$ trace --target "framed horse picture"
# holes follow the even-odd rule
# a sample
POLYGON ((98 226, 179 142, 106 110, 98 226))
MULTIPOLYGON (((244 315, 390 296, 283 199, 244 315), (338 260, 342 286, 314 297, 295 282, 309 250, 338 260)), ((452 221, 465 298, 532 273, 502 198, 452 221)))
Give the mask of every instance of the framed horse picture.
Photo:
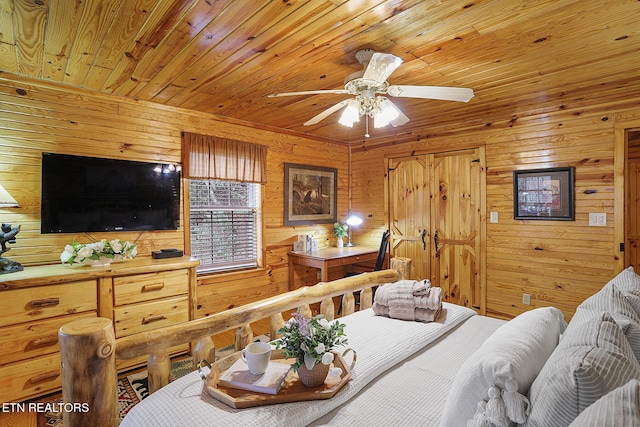
POLYGON ((286 163, 284 163, 284 226, 324 223, 334 223, 337 219, 337 169, 333 168, 286 163))

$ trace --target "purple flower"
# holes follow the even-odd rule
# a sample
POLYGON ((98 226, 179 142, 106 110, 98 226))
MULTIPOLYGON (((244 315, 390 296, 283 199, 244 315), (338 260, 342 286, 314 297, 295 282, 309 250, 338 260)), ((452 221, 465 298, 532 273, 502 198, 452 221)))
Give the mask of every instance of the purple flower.
POLYGON ((311 319, 307 318, 301 313, 296 313, 295 316, 298 323, 298 327, 302 336, 309 336, 309 324, 311 319))

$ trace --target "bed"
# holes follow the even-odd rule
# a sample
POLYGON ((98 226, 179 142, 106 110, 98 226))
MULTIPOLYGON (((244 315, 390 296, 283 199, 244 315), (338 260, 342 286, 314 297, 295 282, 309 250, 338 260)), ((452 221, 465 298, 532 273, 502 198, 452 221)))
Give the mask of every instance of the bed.
MULTIPOLYGON (((638 425, 638 398, 640 394, 640 317, 640 277, 628 268, 606 284, 601 291, 581 304, 568 327, 561 312, 553 307, 535 308, 509 321, 482 316, 467 308, 446 303, 436 321, 427 323, 401 320, 375 315, 368 302, 370 286, 393 284, 403 274, 390 270, 362 275, 294 291, 256 306, 245 307, 232 326, 245 325, 257 316, 268 312, 275 315, 298 304, 305 305, 317 298, 330 306, 331 296, 345 294, 343 308, 348 314, 340 319, 349 338, 348 347, 357 350, 358 358, 350 381, 331 399, 234 409, 210 397, 197 371, 160 388, 132 409, 120 424, 124 427, 233 425, 244 426, 335 426, 354 425, 453 426, 501 426, 638 425), (353 312, 352 297, 353 290, 361 290, 362 311, 353 312)), ((166 336, 138 337, 135 343, 115 341, 116 354, 131 357, 145 347, 153 353, 176 343, 166 336), (117 352, 119 343, 124 350, 117 352)), ((232 327, 227 315, 221 324, 214 320, 196 322, 195 335, 232 327)), ((100 393, 110 393, 109 388, 101 389, 103 375, 92 375, 100 381, 94 381, 86 401, 98 408, 100 393)), ((65 346, 61 340, 63 356, 63 399, 71 403, 81 394, 65 394, 65 378, 82 376, 72 367, 65 373, 65 346)), ((64 425, 91 425, 90 415, 71 413, 64 425)), ((114 417, 108 412, 99 416, 101 426, 114 417)), ((193 337, 186 326, 177 332, 185 338, 193 337)), ((81 363, 83 370, 96 366, 94 361, 81 363)))

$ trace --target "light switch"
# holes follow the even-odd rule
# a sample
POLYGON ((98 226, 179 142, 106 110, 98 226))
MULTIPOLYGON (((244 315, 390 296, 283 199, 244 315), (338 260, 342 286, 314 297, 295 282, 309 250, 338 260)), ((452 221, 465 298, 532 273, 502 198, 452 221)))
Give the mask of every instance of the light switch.
POLYGON ((490 212, 490 223, 498 223, 498 212, 490 212))
POLYGON ((589 226, 606 226, 606 213, 589 213, 589 226))

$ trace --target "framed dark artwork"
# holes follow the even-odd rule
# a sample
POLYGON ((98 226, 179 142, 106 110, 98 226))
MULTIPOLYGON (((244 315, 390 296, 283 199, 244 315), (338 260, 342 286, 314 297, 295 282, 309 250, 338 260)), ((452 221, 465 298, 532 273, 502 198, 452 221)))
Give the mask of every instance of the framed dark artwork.
POLYGON ((575 221, 574 200, 574 167, 553 168, 513 171, 514 201, 514 219, 564 220, 575 221))
POLYGON ((326 223, 334 223, 337 219, 337 169, 333 168, 284 163, 284 225, 296 225, 326 223))

